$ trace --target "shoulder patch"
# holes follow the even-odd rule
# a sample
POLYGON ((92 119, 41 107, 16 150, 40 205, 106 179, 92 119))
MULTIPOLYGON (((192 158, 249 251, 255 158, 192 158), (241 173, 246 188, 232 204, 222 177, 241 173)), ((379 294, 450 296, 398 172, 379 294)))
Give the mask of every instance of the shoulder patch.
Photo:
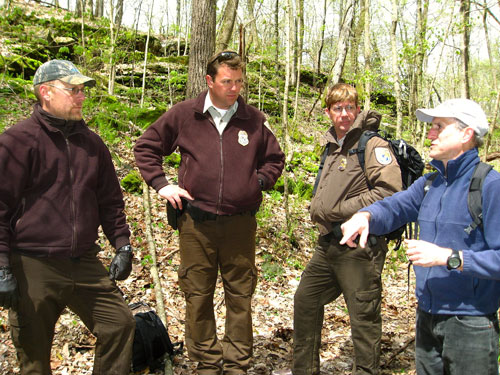
POLYGON ((382 165, 387 165, 391 163, 392 161, 392 156, 388 148, 382 147, 376 147, 374 151, 375 151, 375 155, 378 162, 382 165))

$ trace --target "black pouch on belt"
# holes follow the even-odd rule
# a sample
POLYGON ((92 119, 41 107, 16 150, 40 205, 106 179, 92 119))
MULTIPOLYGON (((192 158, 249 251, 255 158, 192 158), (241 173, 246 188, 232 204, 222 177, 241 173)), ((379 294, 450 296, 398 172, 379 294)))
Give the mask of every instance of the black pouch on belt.
POLYGON ((171 203, 167 201, 167 216, 168 224, 175 230, 179 229, 178 228, 178 219, 182 214, 187 204, 187 200, 183 198, 181 198, 182 205, 183 209, 181 210, 177 208, 174 208, 171 203))

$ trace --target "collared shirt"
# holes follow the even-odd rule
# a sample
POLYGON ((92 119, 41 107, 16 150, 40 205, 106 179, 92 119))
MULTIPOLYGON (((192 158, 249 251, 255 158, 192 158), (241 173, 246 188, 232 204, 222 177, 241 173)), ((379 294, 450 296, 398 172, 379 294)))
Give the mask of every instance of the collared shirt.
POLYGON ((214 106, 211 100, 209 91, 207 93, 203 110, 203 114, 207 111, 209 112, 212 118, 219 133, 222 134, 226 126, 238 108, 238 104, 237 100, 229 109, 221 109, 214 106))

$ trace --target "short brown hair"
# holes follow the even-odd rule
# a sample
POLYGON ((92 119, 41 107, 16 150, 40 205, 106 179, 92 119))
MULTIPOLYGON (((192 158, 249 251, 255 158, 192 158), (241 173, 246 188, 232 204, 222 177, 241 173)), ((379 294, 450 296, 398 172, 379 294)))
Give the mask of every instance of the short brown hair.
POLYGON ((328 109, 336 103, 345 101, 354 102, 357 108, 358 106, 358 93, 356 89, 352 86, 348 84, 344 83, 337 83, 329 89, 325 101, 328 109))
POLYGON ((239 55, 235 51, 225 50, 227 51, 222 51, 215 54, 210 57, 207 64, 207 74, 211 76, 214 80, 220 66, 223 65, 227 65, 231 69, 235 70, 244 68, 244 63, 239 55))

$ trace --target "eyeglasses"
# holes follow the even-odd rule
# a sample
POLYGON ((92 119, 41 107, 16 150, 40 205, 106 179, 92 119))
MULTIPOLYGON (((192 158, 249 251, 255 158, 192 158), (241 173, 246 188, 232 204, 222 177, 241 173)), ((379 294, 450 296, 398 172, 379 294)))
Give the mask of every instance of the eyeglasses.
POLYGON ((85 95, 89 94, 88 93, 88 87, 86 87, 84 86, 83 88, 75 87, 70 88, 57 86, 50 84, 46 84, 46 86, 48 86, 56 88, 67 91, 69 92, 71 96, 76 96, 81 93, 82 93, 85 95))
POLYGON ((237 56, 239 56, 238 53, 231 51, 225 51, 220 53, 207 64, 210 65, 217 61, 220 62, 229 60, 237 56))
POLYGON ((343 107, 341 106, 334 106, 332 109, 335 113, 340 114, 345 110, 347 113, 351 113, 355 111, 356 107, 356 106, 351 105, 347 105, 343 107))

